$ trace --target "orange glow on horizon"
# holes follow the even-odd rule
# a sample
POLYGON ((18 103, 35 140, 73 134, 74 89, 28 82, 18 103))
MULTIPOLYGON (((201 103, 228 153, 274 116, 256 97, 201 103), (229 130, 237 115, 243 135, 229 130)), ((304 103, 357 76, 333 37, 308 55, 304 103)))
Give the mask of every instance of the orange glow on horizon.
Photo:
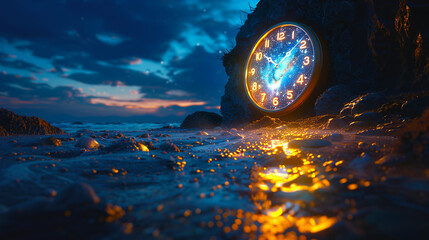
POLYGON ((196 101, 196 102, 188 100, 168 100, 152 98, 143 98, 139 101, 124 101, 112 99, 92 98, 90 101, 91 104, 102 104, 107 106, 120 107, 124 107, 128 109, 136 109, 145 110, 148 112, 154 112, 161 107, 179 106, 180 107, 199 106, 207 104, 206 102, 202 101, 196 101))

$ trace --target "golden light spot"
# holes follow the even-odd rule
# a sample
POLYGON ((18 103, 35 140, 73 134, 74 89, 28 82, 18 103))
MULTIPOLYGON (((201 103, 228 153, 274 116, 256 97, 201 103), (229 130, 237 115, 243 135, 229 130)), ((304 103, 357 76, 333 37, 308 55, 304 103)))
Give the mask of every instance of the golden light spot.
POLYGON ((358 187, 358 185, 354 183, 353 184, 349 184, 348 187, 349 190, 356 190, 358 187))
POLYGON ((164 207, 163 204, 159 204, 161 205, 158 205, 157 210, 158 211, 162 211, 164 207))
POLYGON ((184 216, 187 217, 191 215, 192 211, 191 210, 187 210, 184 212, 184 216))
POLYGON ((347 178, 342 178, 339 182, 342 184, 346 183, 348 180, 347 178))

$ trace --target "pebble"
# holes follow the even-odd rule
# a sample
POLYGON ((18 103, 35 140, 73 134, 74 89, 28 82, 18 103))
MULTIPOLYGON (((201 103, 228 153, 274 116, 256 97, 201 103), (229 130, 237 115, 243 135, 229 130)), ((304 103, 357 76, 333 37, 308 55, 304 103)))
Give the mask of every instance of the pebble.
POLYGON ((206 136, 209 135, 207 132, 203 131, 199 131, 196 135, 202 136, 206 136))
POLYGON ((159 149, 167 152, 180 152, 180 150, 174 143, 170 143, 166 142, 160 145, 159 149))
POLYGON ((367 153, 363 152, 362 152, 360 156, 354 159, 349 165, 349 167, 358 170, 362 170, 368 166, 370 166, 373 162, 373 160, 367 153))
POLYGON ((149 133, 145 133, 139 136, 141 138, 150 138, 150 137, 149 133))
POLYGON ((93 138, 91 137, 83 136, 81 137, 80 137, 76 145, 74 146, 88 149, 96 149, 100 146, 98 142, 93 138))
POLYGON ((310 148, 318 148, 322 147, 331 146, 332 144, 332 143, 326 140, 318 139, 305 139, 301 140, 293 140, 288 143, 288 148, 303 148, 301 147, 310 148))

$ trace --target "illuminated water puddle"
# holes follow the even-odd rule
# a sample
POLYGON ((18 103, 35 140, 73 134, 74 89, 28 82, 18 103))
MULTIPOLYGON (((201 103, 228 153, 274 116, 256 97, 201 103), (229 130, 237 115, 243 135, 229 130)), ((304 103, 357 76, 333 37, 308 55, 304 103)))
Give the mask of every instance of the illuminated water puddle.
POLYGON ((321 215, 315 216, 308 215, 305 210, 300 207, 300 199, 291 200, 286 197, 279 197, 278 191, 289 193, 301 191, 305 191, 311 194, 318 189, 326 188, 330 186, 330 182, 320 175, 313 162, 313 159, 321 157, 306 153, 305 157, 301 157, 302 153, 299 149, 288 149, 287 143, 279 140, 270 140, 269 144, 265 144, 263 150, 265 150, 267 155, 284 154, 275 156, 285 158, 284 164, 277 167, 268 167, 259 169, 252 185, 253 192, 251 197, 260 213, 252 213, 248 224, 257 222, 258 228, 254 230, 260 239, 296 239, 299 234, 307 234, 316 233, 329 228, 337 222, 339 218, 321 215), (302 160, 302 164, 297 166, 291 167, 287 165, 288 161, 292 157, 297 158, 302 160), (273 193, 276 195, 276 206, 272 206, 273 193), (284 204, 278 204, 279 198, 284 204))

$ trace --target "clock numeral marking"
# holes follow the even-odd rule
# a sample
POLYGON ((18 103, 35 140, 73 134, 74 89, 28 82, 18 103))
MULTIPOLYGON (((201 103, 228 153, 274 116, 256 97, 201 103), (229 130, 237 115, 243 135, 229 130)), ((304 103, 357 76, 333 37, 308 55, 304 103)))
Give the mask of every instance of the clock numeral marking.
POLYGON ((284 40, 285 38, 285 33, 284 32, 281 32, 277 33, 277 40, 280 41, 284 40))
POLYGON ((292 40, 295 39, 295 31, 293 31, 292 34, 292 40))
POLYGON ((255 91, 257 90, 257 82, 253 82, 252 86, 252 90, 255 91))
POLYGON ((261 60, 263 56, 262 52, 258 52, 256 55, 256 61, 260 61, 261 60))
POLYGON ((296 83, 300 84, 301 86, 303 84, 304 80, 304 74, 301 74, 297 80, 296 83))
POLYGON ((272 102, 274 106, 277 106, 279 104, 278 97, 274 97, 276 98, 273 98, 272 102))
POLYGON ((269 48, 270 46, 270 41, 271 40, 267 39, 265 41, 265 48, 269 48))
POLYGON ((308 56, 304 57, 303 65, 304 64, 306 66, 310 64, 310 58, 311 57, 308 56))
POLYGON ((287 90, 287 99, 292 99, 293 97, 293 91, 291 90, 287 90))
POLYGON ((302 43, 301 44, 300 49, 306 49, 307 48, 307 44, 306 46, 307 42, 304 40, 300 42, 302 43))
POLYGON ((252 76, 254 76, 256 72, 256 69, 254 68, 252 68, 250 72, 252 76))
POLYGON ((261 102, 263 103, 265 99, 266 95, 266 93, 261 93, 262 97, 261 102))

